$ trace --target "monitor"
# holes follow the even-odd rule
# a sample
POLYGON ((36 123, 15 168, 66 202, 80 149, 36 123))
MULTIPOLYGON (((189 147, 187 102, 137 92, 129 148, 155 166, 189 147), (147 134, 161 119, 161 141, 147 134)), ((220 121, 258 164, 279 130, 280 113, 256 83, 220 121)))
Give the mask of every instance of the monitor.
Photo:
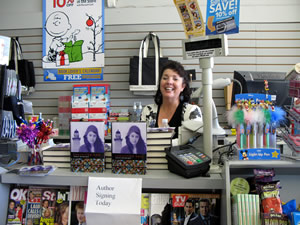
POLYGON ((234 79, 238 81, 233 83, 232 98, 232 105, 236 104, 235 103, 235 94, 246 93, 260 93, 267 94, 265 90, 264 80, 267 80, 269 88, 268 94, 276 96, 275 105, 284 108, 285 105, 292 105, 292 99, 289 95, 289 81, 285 79, 286 73, 280 72, 264 72, 254 71, 256 72, 250 71, 234 71, 234 79), (239 81, 241 85, 238 84, 239 81), (242 86, 242 91, 240 90, 242 86))

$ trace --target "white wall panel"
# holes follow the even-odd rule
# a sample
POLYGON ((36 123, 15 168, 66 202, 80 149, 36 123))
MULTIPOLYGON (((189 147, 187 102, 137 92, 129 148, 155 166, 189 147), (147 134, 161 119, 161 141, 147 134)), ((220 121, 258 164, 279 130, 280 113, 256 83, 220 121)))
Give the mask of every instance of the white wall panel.
MULTIPOLYGON (((105 8, 105 63, 103 83, 110 83, 112 92, 111 97, 112 108, 131 108, 134 101, 140 100, 145 104, 153 102, 152 97, 134 96, 129 90, 129 58, 137 54, 141 39, 150 31, 156 32, 160 36, 163 55, 183 63, 187 69, 195 69, 197 73, 197 84, 201 83, 201 71, 198 60, 182 60, 182 41, 185 37, 177 12, 171 0, 119 0, 116 8, 105 8)), ((229 35, 229 56, 216 58, 213 70, 213 79, 224 77, 233 77, 233 70, 286 72, 295 64, 300 61, 300 16, 298 12, 300 5, 300 0, 241 0, 241 15, 240 34, 229 35)), ((35 112, 42 112, 46 118, 57 115, 57 100, 60 95, 72 95, 73 82, 44 82, 41 59, 42 55, 42 0, 26 0, 26 4, 19 0, 1 1, 0 16, 0 34, 10 36, 19 36, 25 58, 33 61, 36 75, 36 92, 24 97, 25 99, 32 100, 35 112)), ((224 95, 223 90, 214 90, 213 94, 220 116, 220 121, 225 123, 224 95)), ((203 10, 206 6, 203 2, 199 2, 203 10)))

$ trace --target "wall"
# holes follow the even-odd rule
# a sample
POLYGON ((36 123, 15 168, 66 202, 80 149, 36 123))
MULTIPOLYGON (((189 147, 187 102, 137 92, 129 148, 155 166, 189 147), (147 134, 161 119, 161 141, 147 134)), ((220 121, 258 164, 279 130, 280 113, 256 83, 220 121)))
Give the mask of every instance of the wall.
MULTIPOLYGON (((105 63, 103 83, 109 83, 111 87, 112 108, 125 107, 131 108, 134 101, 141 100, 145 105, 152 102, 152 97, 134 96, 129 90, 129 58, 137 54, 141 39, 150 31, 156 32, 160 38, 164 56, 182 62, 187 69, 197 69, 197 82, 201 83, 201 71, 197 60, 182 60, 181 40, 185 38, 182 26, 176 9, 171 0, 118 0, 116 8, 105 8, 105 63)), ((215 58, 215 66, 213 70, 214 79, 222 77, 232 77, 234 70, 269 71, 286 72, 295 64, 299 62, 300 50, 300 16, 297 11, 300 5, 299 0, 241 0, 240 33, 229 36, 229 56, 215 58)), ((42 55, 42 0, 26 0, 26 4, 20 0, 1 1, 0 18, 0 35, 19 36, 24 52, 24 58, 34 61, 37 83, 35 92, 23 98, 33 101, 35 113, 42 112, 45 118, 51 118, 57 115, 57 100, 59 95, 72 95, 72 82, 43 82, 42 55)), ((223 90, 214 90, 213 94, 217 107, 221 122, 225 122, 224 115, 225 111, 223 90)), ((205 18, 206 1, 198 1, 202 9, 203 17, 205 18)))

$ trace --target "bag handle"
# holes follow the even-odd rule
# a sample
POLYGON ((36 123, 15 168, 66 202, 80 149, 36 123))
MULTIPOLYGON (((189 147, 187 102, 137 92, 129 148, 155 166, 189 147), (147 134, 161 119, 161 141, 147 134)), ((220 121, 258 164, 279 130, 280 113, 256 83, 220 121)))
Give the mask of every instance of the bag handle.
POLYGON ((149 32, 149 33, 142 41, 140 46, 139 55, 139 59, 138 78, 138 85, 141 86, 142 84, 142 62, 143 58, 147 58, 148 51, 149 47, 149 43, 151 39, 154 45, 155 55, 155 85, 157 85, 159 77, 159 58, 162 57, 159 40, 158 36, 154 33, 153 32, 149 32))

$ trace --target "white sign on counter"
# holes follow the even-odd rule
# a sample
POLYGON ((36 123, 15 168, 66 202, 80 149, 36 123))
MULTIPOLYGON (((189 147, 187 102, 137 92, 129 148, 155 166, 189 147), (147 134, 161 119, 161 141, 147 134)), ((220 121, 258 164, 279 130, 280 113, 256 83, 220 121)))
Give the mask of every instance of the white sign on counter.
POLYGON ((115 178, 93 177, 89 177, 88 186, 88 192, 85 213, 87 221, 87 224, 108 225, 106 224, 115 225, 127 225, 140 224, 141 195, 142 189, 142 178, 115 178))

